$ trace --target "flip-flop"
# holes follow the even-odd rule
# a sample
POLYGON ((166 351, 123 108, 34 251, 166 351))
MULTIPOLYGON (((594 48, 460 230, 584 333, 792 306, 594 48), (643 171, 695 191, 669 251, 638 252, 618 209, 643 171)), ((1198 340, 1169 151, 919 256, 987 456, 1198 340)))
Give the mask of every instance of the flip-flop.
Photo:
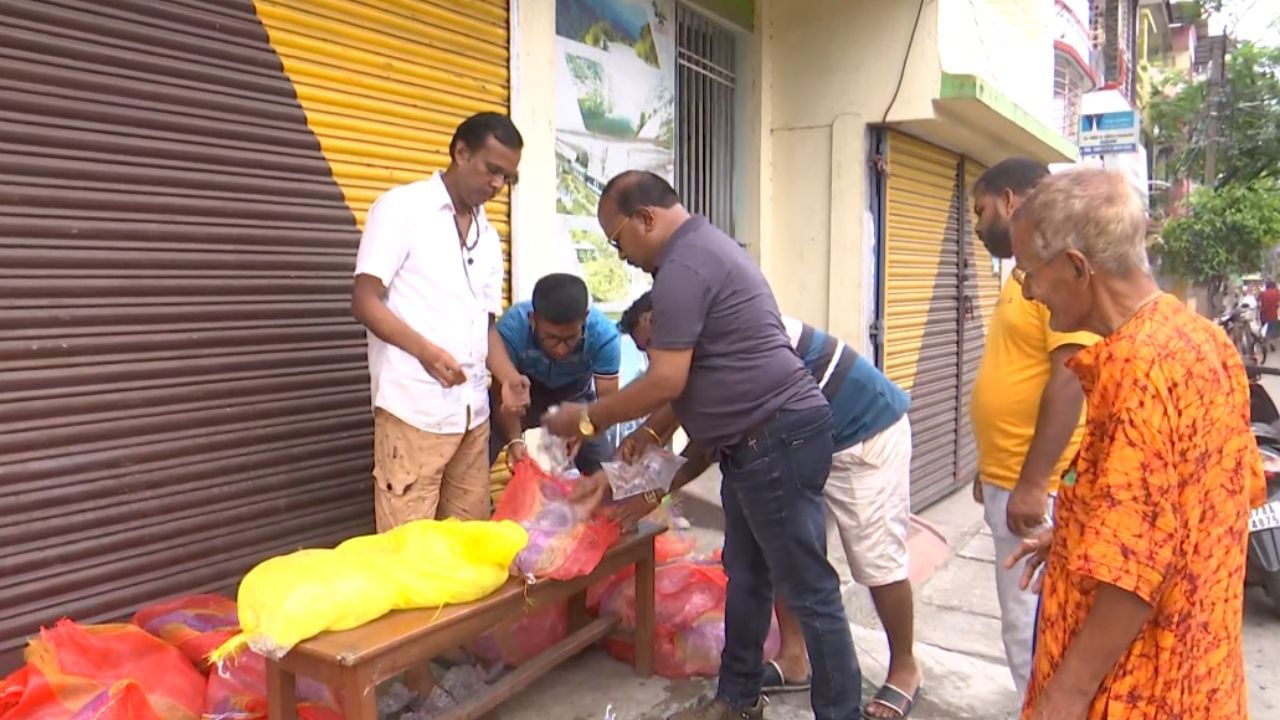
POLYGON ((879 689, 862 714, 863 720, 885 720, 882 718, 867 714, 867 710, 874 705, 879 705, 897 713, 896 720, 905 720, 910 717, 911 712, 919 697, 922 686, 918 686, 914 694, 909 696, 900 689, 886 682, 879 689))
POLYGON ((811 687, 811 678, 793 682, 787 680, 780 667, 775 661, 768 661, 765 665, 763 671, 762 692, 774 694, 809 691, 811 687))

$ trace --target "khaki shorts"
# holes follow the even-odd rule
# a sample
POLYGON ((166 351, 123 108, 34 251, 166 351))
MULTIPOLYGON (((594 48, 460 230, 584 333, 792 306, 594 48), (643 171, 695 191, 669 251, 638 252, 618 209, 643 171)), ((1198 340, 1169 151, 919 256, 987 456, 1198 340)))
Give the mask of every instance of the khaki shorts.
POLYGON ((909 579, 907 538, 910 528, 910 471, 912 448, 911 428, 905 415, 893 426, 859 444, 836 453, 825 489, 829 520, 835 522, 854 580, 867 587, 878 587, 909 579))
POLYGON ((453 517, 465 520, 486 520, 490 513, 488 447, 489 426, 486 422, 463 434, 435 434, 413 427, 379 407, 374 413, 374 504, 377 531, 382 532, 415 520, 453 517))

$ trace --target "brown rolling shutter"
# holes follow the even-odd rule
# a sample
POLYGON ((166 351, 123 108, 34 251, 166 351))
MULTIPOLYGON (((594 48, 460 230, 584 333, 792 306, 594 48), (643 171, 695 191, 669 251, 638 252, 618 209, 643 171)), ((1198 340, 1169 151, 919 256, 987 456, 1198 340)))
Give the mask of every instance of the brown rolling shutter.
MULTIPOLYGON (((448 106, 422 135, 429 152, 409 167, 395 161, 397 134, 359 115, 357 94, 405 90, 392 68, 381 81, 326 59, 315 43, 297 52, 303 61, 348 83, 348 92, 310 82, 305 92, 332 105, 314 130, 253 3, 246 0, 0 1, 0 292, 0 582, 0 673, 15 666, 26 636, 64 615, 87 623, 125 616, 139 604, 181 593, 233 588, 244 571, 265 557, 305 546, 327 545, 371 529, 369 399, 363 330, 349 317, 350 279, 362 212, 376 192, 422 166, 439 167, 442 129, 469 108, 465 101, 448 106)), ((421 66, 407 47, 449 45, 447 33, 421 34, 402 23, 387 31, 401 67, 489 93, 477 105, 506 106, 506 68, 491 82, 473 80, 480 62, 473 57, 457 72, 421 66)), ((477 18, 505 24, 506 3, 469 1, 439 4, 474 21, 452 31, 468 35, 468 50, 507 35, 476 31, 477 18)), ((417 15, 401 1, 366 3, 387 17, 417 15)), ((331 23, 347 3, 327 0, 313 7, 331 23)), ((358 29, 367 35, 378 18, 362 7, 358 29)), ((425 114, 440 100, 425 91, 414 103, 425 114)), ((329 42, 331 57, 351 59, 359 53, 329 42)), ((414 133, 416 119, 398 115, 399 135, 414 133)), ((505 201, 490 212, 505 225, 505 201)), ((448 23, 426 11, 423 22, 448 23)), ((286 3, 263 3, 287 15, 286 3)), ((505 46, 491 64, 506 64, 505 46)), ((305 46, 305 30, 292 37, 305 46)))

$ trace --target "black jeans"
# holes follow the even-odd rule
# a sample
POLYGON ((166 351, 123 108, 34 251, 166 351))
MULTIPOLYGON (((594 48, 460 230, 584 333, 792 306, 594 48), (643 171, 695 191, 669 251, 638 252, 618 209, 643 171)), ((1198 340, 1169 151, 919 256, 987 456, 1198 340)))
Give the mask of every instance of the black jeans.
MULTIPOLYGON (((531 379, 530 394, 531 403, 521 422, 521 431, 540 426, 542 418, 550 407, 567 402, 589 403, 596 400, 594 385, 589 381, 585 387, 574 384, 565 387, 552 389, 531 379)), ((585 476, 598 472, 602 463, 610 458, 613 449, 602 432, 595 437, 584 441, 575 459, 576 468, 585 476)), ((491 426, 489 456, 490 466, 495 462, 502 449, 511 438, 506 437, 497 419, 501 404, 500 395, 495 391, 491 396, 491 426)))
POLYGON ((827 559, 824 491, 833 452, 831 413, 827 407, 781 413, 736 445, 722 450, 722 499, 725 518, 724 564, 728 579, 725 615, 725 642, 717 694, 738 708, 754 703, 761 693, 764 644, 769 630, 775 585, 802 626, 813 674, 811 699, 816 720, 852 720, 860 716, 861 674, 842 601, 838 575, 827 559))

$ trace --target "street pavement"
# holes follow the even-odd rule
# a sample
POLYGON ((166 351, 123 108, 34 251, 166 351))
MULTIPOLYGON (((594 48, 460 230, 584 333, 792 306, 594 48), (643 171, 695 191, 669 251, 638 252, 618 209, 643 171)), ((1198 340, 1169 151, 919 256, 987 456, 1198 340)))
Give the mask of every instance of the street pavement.
MULTIPOLYGON (((927 578, 916 585, 917 654, 925 672, 925 688, 912 717, 918 720, 999 720, 1019 715, 1013 685, 1004 662, 993 577, 995 557, 980 507, 972 501, 966 488, 921 513, 923 519, 945 539, 950 550, 927 578)), ((711 681, 669 681, 661 678, 637 679, 630 668, 593 649, 550 674, 495 713, 501 720, 601 720, 610 706, 619 720, 661 720, 715 688, 711 681)), ((1251 589, 1246 597, 1245 644, 1251 715, 1256 720, 1280 718, 1280 617, 1259 589, 1251 589)), ((887 648, 867 591, 851 581, 840 545, 833 537, 829 543, 832 560, 841 573, 846 607, 864 675, 864 697, 869 698, 885 674, 887 648)), ((719 546, 723 539, 718 497, 719 478, 714 469, 683 492, 682 508, 703 550, 719 546)), ((807 693, 774 698, 765 716, 773 720, 811 720, 807 693)), ((1269 392, 1280 402, 1280 378, 1267 378, 1269 392)))
MULTIPOLYGON (((1267 720, 1280 717, 1280 605, 1272 604, 1259 588, 1251 588, 1246 597, 1244 638, 1246 670, 1250 683, 1250 716, 1255 720, 1267 720)), ((1262 383, 1274 400, 1280 405, 1280 377, 1263 376, 1262 383)), ((1274 353, 1267 364, 1273 367, 1280 367, 1280 359, 1274 353)))

